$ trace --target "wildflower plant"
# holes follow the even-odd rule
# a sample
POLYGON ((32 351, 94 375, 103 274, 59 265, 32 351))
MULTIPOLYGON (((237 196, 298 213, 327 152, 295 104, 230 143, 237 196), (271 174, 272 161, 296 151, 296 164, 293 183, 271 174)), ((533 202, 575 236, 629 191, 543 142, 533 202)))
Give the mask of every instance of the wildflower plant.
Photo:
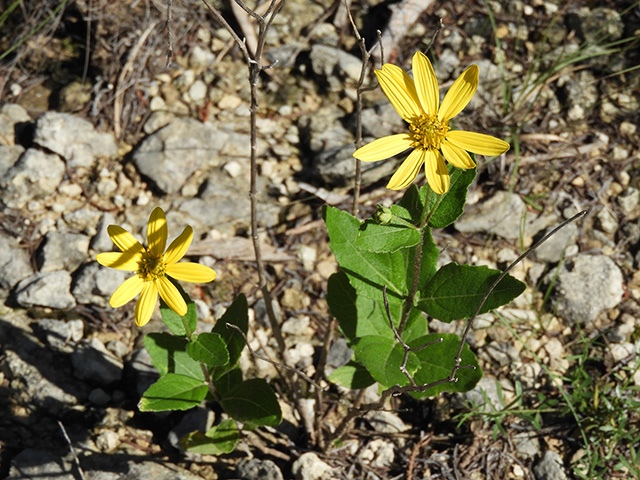
POLYGON ((281 420, 281 412, 276 397, 266 382, 261 379, 243 380, 238 361, 245 345, 248 328, 248 304, 243 294, 238 296, 210 332, 195 334, 197 321, 195 304, 174 280, 196 283, 212 282, 216 275, 214 270, 198 263, 178 262, 185 255, 193 237, 193 229, 189 226, 165 249, 168 233, 166 218, 161 208, 155 208, 152 213, 147 227, 148 244, 146 248, 121 227, 114 225, 108 226, 108 234, 121 252, 100 253, 97 257, 99 264, 135 273, 117 288, 110 300, 111 307, 121 307, 140 293, 135 310, 135 321, 138 326, 143 326, 150 320, 159 294, 161 302, 160 311, 163 321, 170 332, 150 333, 144 338, 144 345, 160 375, 159 379, 146 390, 139 404, 141 411, 185 410, 200 405, 203 400, 215 400, 220 404, 229 418, 224 419, 206 432, 193 432, 182 439, 182 447, 200 453, 217 454, 234 451, 240 437, 239 421, 246 430, 265 425, 278 425, 281 420))
POLYGON ((381 87, 396 110, 408 124, 409 132, 382 137, 356 150, 353 156, 364 161, 383 160, 408 149, 413 149, 386 186, 392 190, 407 189, 400 201, 389 208, 379 207, 372 218, 362 221, 342 210, 327 206, 324 211, 331 247, 341 269, 329 279, 327 298, 331 311, 354 352, 352 361, 332 374, 329 379, 351 388, 361 389, 377 382, 383 391, 383 399, 392 394, 407 393, 419 398, 436 395, 443 391, 464 392, 474 388, 482 375, 475 355, 464 341, 471 325, 469 320, 464 335, 430 333, 429 319, 434 318, 447 323, 470 318, 510 302, 524 291, 525 285, 511 276, 484 266, 449 264, 437 268, 439 250, 432 239, 431 228, 446 228, 463 213, 467 190, 476 176, 475 154, 498 155, 507 151, 509 146, 505 141, 484 134, 452 130, 448 122, 468 104, 478 85, 478 67, 473 65, 466 69, 454 83, 440 104, 436 78, 430 60, 419 51, 413 58, 413 80, 398 66, 387 64, 375 72, 381 87), (424 163, 427 183, 420 188, 413 183, 424 163))

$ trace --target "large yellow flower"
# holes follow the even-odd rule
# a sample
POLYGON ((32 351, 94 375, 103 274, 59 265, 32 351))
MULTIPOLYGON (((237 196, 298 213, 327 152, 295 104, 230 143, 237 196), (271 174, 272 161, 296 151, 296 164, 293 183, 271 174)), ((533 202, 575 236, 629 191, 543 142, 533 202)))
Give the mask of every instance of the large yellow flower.
POLYGON ((510 148, 508 143, 488 135, 463 131, 450 131, 449 121, 466 107, 477 89, 479 69, 475 64, 466 69, 453 84, 439 107, 439 95, 437 79, 429 59, 419 51, 413 56, 413 80, 401 68, 387 63, 374 72, 384 92, 397 112, 409 125, 409 132, 380 138, 356 150, 353 156, 363 161, 377 161, 387 159, 408 149, 414 148, 389 181, 387 188, 397 190, 405 188, 413 182, 424 163, 427 182, 435 193, 444 194, 449 188, 449 176, 443 157, 453 166, 464 169, 474 168, 475 164, 467 151, 477 154, 495 156, 505 152, 510 148))
POLYGON ((134 275, 121 284, 111 296, 110 305, 115 308, 126 304, 141 292, 135 308, 135 318, 137 326, 143 326, 150 320, 159 293, 164 302, 181 317, 187 313, 187 306, 179 291, 166 276, 192 283, 205 283, 214 280, 216 272, 210 268, 196 263, 177 263, 185 254, 193 238, 193 230, 189 225, 169 246, 165 253, 168 232, 165 214, 161 208, 155 208, 150 217, 147 229, 148 248, 144 248, 132 235, 119 226, 111 224, 108 228, 109 236, 122 253, 114 252, 97 254, 97 260, 101 265, 125 271, 134 271, 134 275))

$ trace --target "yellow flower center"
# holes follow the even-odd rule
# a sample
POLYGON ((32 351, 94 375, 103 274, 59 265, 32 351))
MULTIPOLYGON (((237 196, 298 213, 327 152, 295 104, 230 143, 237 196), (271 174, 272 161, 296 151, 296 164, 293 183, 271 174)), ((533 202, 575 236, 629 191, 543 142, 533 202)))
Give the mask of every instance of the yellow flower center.
POLYGON ((440 149, 441 144, 450 128, 447 121, 441 122, 436 115, 432 115, 426 114, 414 119, 409 128, 414 140, 412 148, 434 149, 440 149))
POLYGON ((155 256, 147 251, 142 253, 142 257, 138 264, 138 269, 137 274, 142 277, 144 281, 152 281, 164 277, 166 274, 166 265, 163 260, 163 256, 155 256))

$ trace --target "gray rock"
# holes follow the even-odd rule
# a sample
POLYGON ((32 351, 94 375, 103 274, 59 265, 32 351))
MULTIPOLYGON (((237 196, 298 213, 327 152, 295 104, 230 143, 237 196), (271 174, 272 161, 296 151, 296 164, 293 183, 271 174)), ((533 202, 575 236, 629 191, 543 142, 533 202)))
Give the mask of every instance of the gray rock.
POLYGON ((17 283, 33 274, 29 255, 25 249, 20 247, 17 240, 13 238, 0 233, 0 287, 7 289, 13 288, 17 283))
POLYGON ((92 262, 79 270, 75 275, 71 292, 79 304, 85 304, 96 305, 102 307, 107 307, 109 299, 115 290, 127 277, 132 276, 132 273, 118 270, 101 266, 96 262, 92 262))
MULTIPOLYGON (((542 262, 557 263, 562 258, 567 247, 575 244, 578 237, 578 225, 574 222, 564 227, 547 240, 531 254, 535 260, 542 262)), ((555 227, 550 227, 543 232, 541 232, 540 237, 544 236, 555 227)))
POLYGON ((36 256, 39 272, 50 272, 60 270, 75 271, 88 257, 89 237, 85 235, 73 233, 60 233, 55 231, 51 231, 46 234, 44 243, 37 253, 36 256))
POLYGON ((519 353, 511 342, 506 342, 492 341, 486 346, 484 351, 487 355, 501 366, 507 366, 519 358, 519 353))
POLYGON ((115 216, 109 212, 105 212, 101 216, 96 228, 97 232, 90 242, 90 247, 98 252, 104 252, 113 251, 115 247, 111 239, 108 234, 107 229, 109 225, 116 224, 115 216))
POLYGON ((518 240, 521 236, 521 220, 526 216, 526 222, 524 235, 527 240, 554 221, 552 217, 531 218, 527 213, 526 203, 517 195, 504 191, 497 191, 495 195, 484 202, 467 207, 464 214, 455 224, 456 229, 462 233, 474 233, 478 232, 495 234, 510 240, 518 240))
POLYGON ((56 414, 69 406, 81 404, 88 394, 88 388, 73 379, 68 362, 43 344, 40 340, 29 331, 21 328, 22 324, 27 322, 20 318, 0 319, 0 336, 2 340, 3 354, 0 358, 0 369, 4 374, 9 383, 9 393, 19 403, 42 409, 51 414, 56 414))
POLYGON ((64 220, 71 230, 83 233, 87 235, 92 236, 96 234, 96 225, 101 217, 100 212, 92 208, 80 208, 70 212, 66 212, 62 215, 64 220))
POLYGON ((65 271, 55 271, 51 272, 37 273, 19 282, 16 288, 16 299, 19 304, 25 307, 48 307, 56 309, 72 309, 76 304, 75 298, 70 294, 71 277, 70 273, 65 271))
POLYGON ((13 167, 8 170, 0 185, 3 190, 3 200, 8 207, 15 208, 22 208, 31 200, 37 200, 47 197, 56 191, 62 180, 65 172, 65 164, 56 154, 47 154, 35 149, 28 149, 20 158, 13 167))
POLYGON ((117 155, 117 147, 114 139, 110 134, 97 132, 92 124, 82 118, 66 113, 48 112, 37 119, 34 139, 35 143, 60 155, 65 159, 69 167, 91 167, 98 157, 110 157, 117 155))
POLYGON ((362 114, 363 132, 363 136, 368 137, 374 137, 369 141, 396 133, 401 133, 408 131, 407 124, 397 113, 391 103, 387 101, 378 102, 374 107, 364 109, 362 114))
POLYGON ((463 398, 483 412, 490 412, 502 409, 502 408, 496 384, 497 380, 484 377, 482 377, 474 389, 462 394, 463 398))
POLYGON ((237 468, 237 473, 240 478, 244 480, 284 480, 282 473, 278 466, 272 460, 262 460, 255 458, 250 459, 244 459, 239 462, 237 468))
POLYGON ((31 122, 31 118, 25 109, 19 105, 15 104, 5 104, 0 109, 0 146, 11 146, 16 145, 16 134, 18 134, 25 128, 24 124, 31 122))
POLYGON ((327 478, 327 476, 333 469, 330 465, 320 459, 316 453, 308 452, 301 455, 292 465, 292 473, 297 480, 318 480, 327 478))
POLYGON ((593 8, 585 7, 580 9, 578 14, 581 18, 581 32, 586 39, 597 40, 593 43, 600 44, 603 40, 603 33, 609 42, 621 38, 624 32, 624 23, 619 12, 613 9, 604 7, 598 8, 593 8))
POLYGON ((149 460, 147 456, 135 457, 124 455, 115 455, 108 453, 101 454, 93 453, 81 459, 86 480, 121 480, 125 479, 146 480, 201 480, 203 478, 169 462, 162 462, 155 459, 149 460))
POLYGON ((341 49, 324 45, 316 44, 312 46, 309 56, 313 72, 318 76, 322 76, 328 79, 349 79, 353 81, 358 81, 362 67, 361 60, 341 49))
POLYGON ((162 191, 166 193, 177 193, 195 171, 202 168, 219 166, 221 162, 217 157, 229 137, 228 133, 193 119, 185 118, 175 119, 163 128, 145 138, 133 154, 133 162, 141 174, 147 177, 162 191))
POLYGON ((68 460, 45 450, 35 449, 24 449, 12 460, 8 480, 26 480, 39 479, 74 480, 76 479, 73 464, 68 460))
POLYGON ((591 72, 584 70, 564 77, 566 94, 566 107, 568 111, 568 118, 571 120, 580 120, 584 119, 600 99, 601 96, 597 87, 597 81, 591 72))
POLYGON ((111 353, 99 339, 94 338, 89 341, 82 341, 71 356, 71 360, 75 375, 78 379, 90 381, 100 385, 105 386, 120 380, 122 377, 123 364, 121 360, 111 353))
POLYGON ((8 146, 4 145, 0 145, 0 178, 4 177, 11 167, 13 167, 18 160, 25 151, 24 147, 20 145, 12 145, 8 146))
MULTIPOLYGON (((609 258, 603 255, 594 256, 588 255, 578 255, 571 260, 561 265, 554 284, 551 304, 559 316, 569 321, 582 324, 595 320, 601 312, 611 309, 618 305, 622 299, 623 291, 623 277, 620 268, 609 258)), ((555 270, 545 277, 547 285, 551 283, 555 274, 555 270)))
POLYGON ((537 480, 565 480, 568 478, 563 465, 561 457, 555 452, 548 450, 538 464, 537 464, 532 468, 537 480))
POLYGON ((332 344, 327 355, 326 363, 330 366, 336 368, 346 365, 351 359, 353 355, 353 351, 348 346, 346 338, 337 338, 332 344))
POLYGON ((522 433, 517 433, 511 437, 519 458, 527 460, 531 460, 539 456, 541 452, 539 433, 535 432, 520 432, 522 433))
POLYGON ((84 330, 84 324, 82 320, 77 319, 68 321, 44 318, 30 325, 36 334, 45 342, 56 350, 67 353, 71 353, 74 349, 75 345, 83 338, 84 330))
POLYGON ((152 364, 151 358, 146 349, 140 348, 133 353, 130 362, 126 365, 133 370, 133 375, 135 378, 135 382, 134 382, 137 394, 140 396, 148 389, 151 384, 158 380, 159 376, 158 372, 152 364))

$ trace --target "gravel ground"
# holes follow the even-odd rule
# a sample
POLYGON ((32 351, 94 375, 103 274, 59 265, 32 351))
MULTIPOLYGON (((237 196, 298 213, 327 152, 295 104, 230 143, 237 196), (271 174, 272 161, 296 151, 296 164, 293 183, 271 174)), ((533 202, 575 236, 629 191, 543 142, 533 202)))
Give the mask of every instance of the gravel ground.
MULTIPOLYGON (((457 122, 457 128, 484 132, 511 141, 511 151, 488 162, 479 156, 479 175, 470 190, 465 214, 451 227, 433 234, 445 260, 503 269, 544 233, 585 208, 588 215, 555 235, 512 273, 527 284, 527 291, 510 305, 480 317, 469 340, 485 374, 472 392, 417 401, 407 397, 393 398, 387 409, 361 417, 338 446, 318 449, 319 429, 309 432, 285 394, 276 368, 245 353, 240 363, 245 373, 269 380, 279 393, 285 420, 281 427, 248 432, 233 455, 193 455, 178 448, 180 436, 211 424, 220 412, 215 405, 169 414, 142 414, 136 404, 155 374, 141 342, 145 334, 165 328, 157 315, 143 328, 134 327, 133 304, 113 311, 107 300, 125 276, 98 266, 94 254, 114 249, 105 228, 115 222, 140 236, 154 205, 165 209, 172 233, 192 224, 197 235, 188 256, 218 271, 216 282, 188 290, 197 303, 201 330, 207 331, 239 292, 248 296, 252 321, 249 338, 254 348, 270 356, 276 350, 260 295, 249 233, 249 83, 241 52, 200 1, 174 1, 169 33, 165 3, 37 0, 32 8, 10 1, 0 16, 0 329, 0 478, 170 479, 393 478, 494 479, 637 478, 639 357, 640 241, 640 75, 640 7, 629 0, 593 3, 528 0, 512 2, 352 1, 353 18, 370 48, 380 29, 385 59, 408 70, 413 52, 426 49, 437 31, 430 55, 441 86, 446 89, 470 63, 480 66, 480 88, 457 122)), ((287 0, 266 39, 265 62, 279 61, 262 75, 258 93, 259 221, 272 293, 278 300, 286 342, 297 368, 313 377, 327 332, 335 328, 324 299, 328 277, 337 270, 320 213, 324 203, 350 209, 354 174, 355 99, 361 66, 360 54, 342 2, 287 0)), ((378 87, 364 92, 364 141, 402 131, 403 124, 378 87)), ((360 218, 400 198, 384 187, 397 163, 389 160, 364 166, 360 218)), ((377 398, 376 387, 357 394, 332 385, 322 398, 304 398, 310 411, 321 412, 324 432, 336 427, 352 402, 377 398)), ((256 30, 245 17, 214 1, 250 46, 256 30)), ((328 357, 328 369, 342 365, 351 354, 337 332, 328 357)), ((464 325, 432 322, 434 332, 460 332, 464 325)))

